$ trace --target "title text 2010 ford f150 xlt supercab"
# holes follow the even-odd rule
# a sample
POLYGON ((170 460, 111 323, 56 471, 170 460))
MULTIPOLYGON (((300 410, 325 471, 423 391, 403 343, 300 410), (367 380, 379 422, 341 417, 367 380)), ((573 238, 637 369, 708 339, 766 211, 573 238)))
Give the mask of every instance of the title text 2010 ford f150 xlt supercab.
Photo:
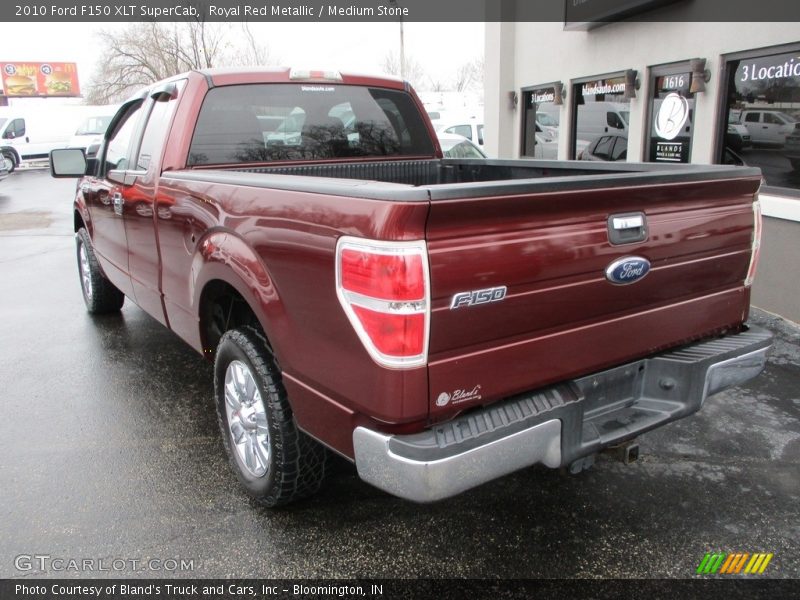
POLYGON ((89 313, 114 312, 129 298, 214 363, 216 406, 229 459, 247 492, 269 507, 316 492, 324 476, 327 447, 354 461, 360 477, 383 490, 418 502, 442 499, 531 464, 582 469, 601 450, 630 441, 639 434, 697 411, 709 395, 758 375, 764 366, 771 334, 745 324, 760 241, 759 170, 722 166, 443 159, 432 127, 415 93, 400 80, 279 69, 194 71, 157 83, 124 104, 110 125, 97 157, 87 160, 80 149, 53 151, 51 167, 55 176, 80 176, 73 213, 80 279, 89 313))

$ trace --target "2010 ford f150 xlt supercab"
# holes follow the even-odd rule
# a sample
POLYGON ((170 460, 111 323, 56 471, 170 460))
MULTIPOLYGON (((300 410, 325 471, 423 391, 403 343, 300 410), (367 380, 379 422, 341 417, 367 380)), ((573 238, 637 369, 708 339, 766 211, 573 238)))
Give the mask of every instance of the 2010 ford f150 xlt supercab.
POLYGON ((361 478, 395 495, 417 501, 439 500, 532 464, 581 470, 600 451, 699 410, 708 396, 757 375, 764 367, 771 334, 746 324, 760 241, 759 170, 745 167, 443 158, 434 131, 414 91, 400 80, 279 69, 193 71, 153 85, 122 105, 109 127, 97 156, 88 159, 76 148, 51 153, 53 175, 80 177, 73 212, 83 299, 92 314, 119 311, 126 296, 214 363, 216 406, 225 446, 240 481, 252 496, 270 507, 309 495, 321 485, 328 448, 352 460, 361 478))

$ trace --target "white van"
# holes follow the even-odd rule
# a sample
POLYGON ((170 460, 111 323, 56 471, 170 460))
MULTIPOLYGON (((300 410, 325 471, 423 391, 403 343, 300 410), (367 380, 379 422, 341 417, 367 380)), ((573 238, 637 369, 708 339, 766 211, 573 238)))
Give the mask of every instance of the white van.
POLYGON ((41 159, 47 161, 51 150, 66 147, 82 119, 86 117, 87 111, 96 108, 76 105, 65 105, 45 106, 33 107, 4 107, 0 109, 0 144, 3 148, 3 154, 12 170, 23 162, 41 159))
POLYGON ((629 132, 630 108, 627 103, 601 101, 603 102, 589 102, 578 106, 578 111, 576 124, 577 138, 591 142, 598 137, 604 134, 611 133, 622 134, 627 136, 629 132))
POLYGON ((92 110, 92 114, 84 118, 81 123, 74 132, 68 143, 67 147, 72 148, 82 148, 88 154, 90 148, 99 146, 110 122, 119 107, 116 105, 107 105, 109 106, 85 107, 92 110))

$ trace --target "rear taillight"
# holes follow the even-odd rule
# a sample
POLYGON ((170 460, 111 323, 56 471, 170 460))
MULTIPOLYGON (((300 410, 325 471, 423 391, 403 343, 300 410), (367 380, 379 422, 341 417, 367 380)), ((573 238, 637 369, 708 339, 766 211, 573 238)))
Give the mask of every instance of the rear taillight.
POLYGON ((337 242, 336 259, 336 275, 337 295, 348 318, 371 357, 380 365, 398 368, 418 366, 426 363, 427 357, 430 310, 430 291, 427 250, 425 241, 401 242, 386 242, 344 237, 337 242))
POLYGON ((760 254, 762 230, 762 217, 760 204, 760 200, 755 200, 753 204, 754 224, 752 239, 750 263, 744 285, 748 287, 752 286, 756 272, 760 254))

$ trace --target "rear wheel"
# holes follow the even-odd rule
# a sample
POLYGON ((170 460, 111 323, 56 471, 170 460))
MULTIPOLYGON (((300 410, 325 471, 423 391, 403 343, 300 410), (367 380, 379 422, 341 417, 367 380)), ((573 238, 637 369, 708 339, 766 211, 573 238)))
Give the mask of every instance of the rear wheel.
POLYGON ((215 395, 218 419, 228 457, 241 483, 249 494, 260 503, 269 507, 279 506, 315 493, 321 485, 324 477, 328 450, 297 429, 277 365, 263 337, 253 329, 241 328, 226 332, 218 346, 215 362, 215 395))
POLYGON ((102 272, 100 268, 92 247, 90 238, 85 228, 80 228, 76 235, 77 259, 82 293, 88 312, 94 314, 101 314, 119 312, 124 302, 124 294, 109 281, 102 272))

